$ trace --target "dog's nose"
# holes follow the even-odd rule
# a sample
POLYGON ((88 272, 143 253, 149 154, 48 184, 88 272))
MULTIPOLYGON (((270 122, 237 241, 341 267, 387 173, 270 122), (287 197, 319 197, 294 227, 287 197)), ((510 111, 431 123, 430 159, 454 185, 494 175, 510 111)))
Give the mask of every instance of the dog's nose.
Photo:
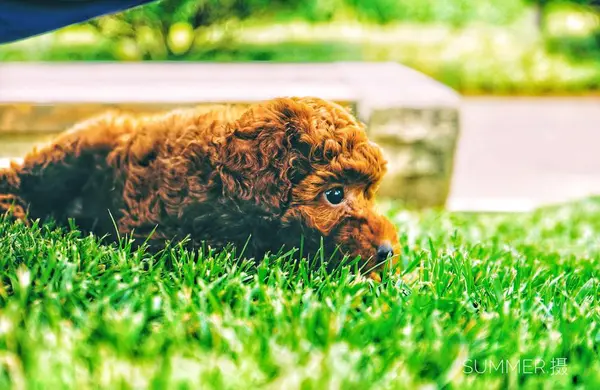
POLYGON ((379 261, 381 261, 386 260, 386 259, 394 254, 393 249, 393 248, 390 243, 386 242, 378 246, 377 253, 377 257, 379 261))

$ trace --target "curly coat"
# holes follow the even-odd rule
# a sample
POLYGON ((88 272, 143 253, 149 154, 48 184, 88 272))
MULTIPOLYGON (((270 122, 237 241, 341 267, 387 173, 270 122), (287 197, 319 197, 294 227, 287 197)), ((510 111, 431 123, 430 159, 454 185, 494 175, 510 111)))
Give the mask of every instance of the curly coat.
POLYGON ((396 227, 373 209, 375 192, 386 170, 386 164, 379 147, 368 141, 364 126, 342 106, 317 98, 280 98, 247 107, 222 106, 205 113, 200 109, 178 110, 154 116, 137 116, 112 112, 80 123, 45 147, 26 156, 23 163, 0 172, 0 212, 10 210, 15 218, 52 218, 61 223, 73 217, 80 229, 100 235, 114 234, 115 221, 119 233, 149 241, 151 246, 159 247, 169 240, 190 239, 191 246, 199 246, 203 240, 214 248, 232 243, 240 247, 247 245, 246 256, 259 258, 268 252, 277 252, 282 246, 298 247, 302 236, 305 253, 314 253, 321 245, 327 250, 338 248, 347 255, 360 255, 370 267, 382 260, 381 247, 385 257, 398 250, 396 227), (343 201, 334 205, 322 194, 331 187, 343 190, 343 201))

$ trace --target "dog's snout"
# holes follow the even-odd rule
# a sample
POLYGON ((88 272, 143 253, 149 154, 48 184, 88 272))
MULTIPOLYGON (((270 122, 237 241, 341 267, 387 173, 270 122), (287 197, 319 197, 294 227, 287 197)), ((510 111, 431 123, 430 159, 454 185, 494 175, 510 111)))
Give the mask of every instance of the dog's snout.
POLYGON ((391 244, 387 242, 386 242, 382 244, 377 248, 377 257, 379 261, 381 261, 385 260, 389 257, 394 255, 394 253, 393 248, 391 244))

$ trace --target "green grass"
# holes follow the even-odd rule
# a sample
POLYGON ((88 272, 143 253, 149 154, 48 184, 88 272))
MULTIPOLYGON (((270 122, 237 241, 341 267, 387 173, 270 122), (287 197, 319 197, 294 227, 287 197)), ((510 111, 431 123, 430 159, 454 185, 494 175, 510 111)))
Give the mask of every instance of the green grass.
POLYGON ((600 279, 600 199, 591 200, 521 215, 464 215, 441 212, 408 213, 388 204, 381 205, 402 231, 402 275, 384 274, 381 284, 355 275, 356 265, 347 265, 327 274, 322 267, 312 268, 285 255, 268 258, 258 266, 236 259, 235 250, 188 253, 176 245, 153 257, 141 250, 133 251, 125 238, 119 246, 100 246, 94 237, 83 237, 74 230, 56 230, 50 225, 29 228, 0 222, 0 388, 243 388, 298 389, 429 388, 492 389, 515 388, 600 388, 600 279), (552 375, 552 363, 566 358, 566 373, 552 375), (521 358, 522 373, 515 369, 491 370, 505 360, 514 367, 521 358), (532 375, 533 361, 545 370, 532 375), (480 374, 473 373, 476 360, 479 366, 480 374))

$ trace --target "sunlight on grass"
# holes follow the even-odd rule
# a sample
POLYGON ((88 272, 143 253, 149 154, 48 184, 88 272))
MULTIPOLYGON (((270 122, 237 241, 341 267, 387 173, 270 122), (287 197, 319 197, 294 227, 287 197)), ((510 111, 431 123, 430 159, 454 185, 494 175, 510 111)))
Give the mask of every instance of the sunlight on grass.
POLYGON ((600 258, 600 200, 593 199, 525 214, 452 214, 444 212, 408 212, 389 202, 380 206, 401 229, 403 274, 384 274, 381 284, 359 277, 351 264, 328 273, 323 266, 309 267, 308 262, 294 260, 292 255, 267 257, 258 267, 248 260, 237 260, 234 249, 190 253, 176 245, 153 257, 142 250, 134 251, 126 240, 118 246, 102 246, 92 237, 81 237, 77 231, 57 231, 50 225, 26 228, 19 224, 0 223, 0 346, 0 386, 47 388, 98 386, 102 387, 275 388, 388 388, 449 385, 462 388, 505 388, 509 386, 568 388, 577 384, 596 389, 600 384, 600 325, 598 262, 600 258), (474 373, 465 368, 505 360, 514 363, 530 359, 547 364, 545 372, 534 374, 519 371, 474 373), (552 376, 551 362, 566 358, 566 373, 552 376))

